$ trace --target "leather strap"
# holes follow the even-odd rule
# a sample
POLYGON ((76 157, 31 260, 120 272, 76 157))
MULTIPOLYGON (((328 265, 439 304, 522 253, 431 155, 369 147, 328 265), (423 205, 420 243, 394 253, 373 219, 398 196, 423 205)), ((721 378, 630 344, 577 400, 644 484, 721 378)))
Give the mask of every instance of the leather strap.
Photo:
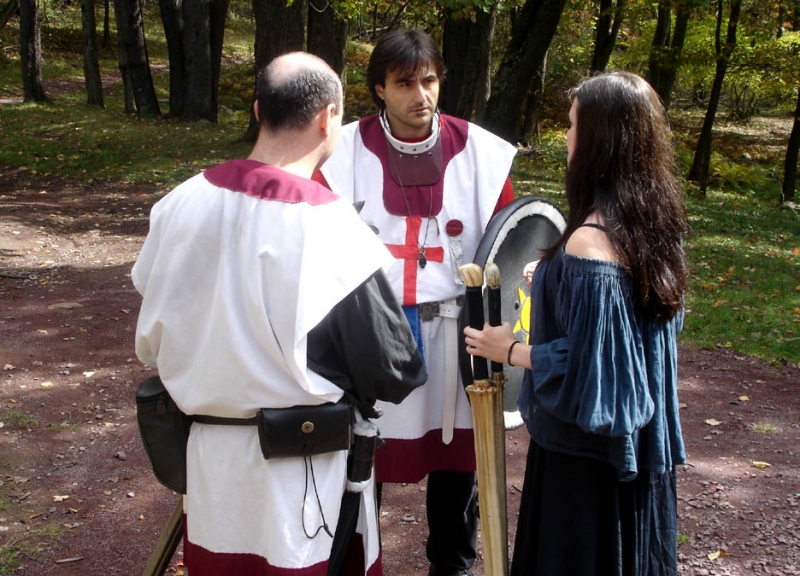
POLYGON ((257 417, 245 418, 232 418, 203 415, 192 415, 191 419, 195 422, 204 424, 238 426, 243 426, 256 425, 258 421, 257 417))
POLYGON ((457 299, 440 302, 439 313, 443 320, 445 331, 445 376, 443 406, 442 440, 444 444, 448 444, 453 440, 458 384, 458 320, 462 306, 457 299))

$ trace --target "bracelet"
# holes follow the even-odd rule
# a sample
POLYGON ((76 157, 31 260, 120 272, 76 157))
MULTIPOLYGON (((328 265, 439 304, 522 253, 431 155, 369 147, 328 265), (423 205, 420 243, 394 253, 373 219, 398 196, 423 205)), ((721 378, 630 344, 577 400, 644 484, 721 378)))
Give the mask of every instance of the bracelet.
POLYGON ((512 342, 508 349, 507 365, 508 364, 510 366, 514 366, 511 361, 512 352, 515 345, 519 344, 521 342, 514 340, 516 341, 512 342))

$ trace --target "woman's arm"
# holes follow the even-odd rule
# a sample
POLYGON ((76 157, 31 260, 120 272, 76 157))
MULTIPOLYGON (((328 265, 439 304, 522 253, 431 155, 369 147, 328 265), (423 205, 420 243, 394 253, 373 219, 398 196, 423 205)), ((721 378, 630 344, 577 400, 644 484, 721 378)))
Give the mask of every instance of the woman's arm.
POLYGON ((486 323, 482 331, 467 327, 464 331, 468 353, 486 358, 495 362, 531 368, 531 362, 530 358, 531 346, 515 340, 510 324, 505 321, 501 326, 493 327, 486 323))

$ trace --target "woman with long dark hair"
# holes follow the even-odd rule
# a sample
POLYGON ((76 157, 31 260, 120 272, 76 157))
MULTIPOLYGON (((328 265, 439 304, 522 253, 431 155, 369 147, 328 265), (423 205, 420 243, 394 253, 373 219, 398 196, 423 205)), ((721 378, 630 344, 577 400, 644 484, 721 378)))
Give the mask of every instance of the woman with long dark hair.
POLYGON ((515 341, 509 325, 481 330, 464 329, 469 353, 528 368, 518 401, 531 438, 511 572, 512 576, 677 575, 677 508, 675 466, 685 461, 677 395, 677 335, 682 325, 682 307, 688 269, 682 243, 688 229, 665 112, 655 91, 638 75, 615 71, 586 79, 572 91, 566 184, 569 212, 565 234, 546 252, 533 273, 530 344, 515 341))

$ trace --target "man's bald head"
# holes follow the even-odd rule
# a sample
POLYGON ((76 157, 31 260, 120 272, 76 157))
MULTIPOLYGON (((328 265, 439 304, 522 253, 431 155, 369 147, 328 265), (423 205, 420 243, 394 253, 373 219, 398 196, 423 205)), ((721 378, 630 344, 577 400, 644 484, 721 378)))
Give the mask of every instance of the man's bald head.
POLYGON ((337 114, 342 112, 342 91, 340 81, 335 72, 320 58, 303 52, 293 52, 275 58, 259 74, 256 87, 257 109, 260 123, 272 132, 284 129, 302 130, 308 127, 316 115, 330 104, 334 104, 337 114))

